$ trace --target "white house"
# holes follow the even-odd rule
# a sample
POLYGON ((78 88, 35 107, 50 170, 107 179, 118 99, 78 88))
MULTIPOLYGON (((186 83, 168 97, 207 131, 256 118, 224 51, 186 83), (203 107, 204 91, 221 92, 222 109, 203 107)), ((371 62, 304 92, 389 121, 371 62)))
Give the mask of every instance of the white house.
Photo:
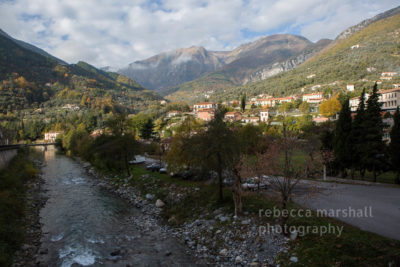
POLYGON ((259 117, 243 117, 242 121, 244 122, 242 123, 249 124, 249 123, 252 124, 257 125, 259 121, 259 117))
POLYGON ((395 88, 397 89, 381 90, 379 92, 380 96, 379 97, 379 102, 383 103, 382 104, 381 109, 384 110, 395 110, 400 104, 400 88, 395 88))
POLYGON ((324 97, 324 94, 321 92, 315 92, 317 93, 305 94, 302 97, 303 102, 312 103, 318 102, 318 103, 322 101, 324 97))
POLYGON ((259 114, 260 117, 260 121, 265 122, 267 122, 269 118, 269 110, 267 109, 263 109, 265 110, 261 110, 259 114))
POLYGON ((201 103, 197 103, 193 105, 193 110, 196 112, 201 109, 211 109, 216 110, 218 106, 218 104, 210 102, 199 102, 201 103))
MULTIPOLYGON (((356 97, 354 97, 349 100, 349 103, 351 111, 354 112, 356 111, 359 105, 360 101, 359 102, 360 97, 358 96, 356 97)), ((365 96, 365 103, 368 100, 369 96, 370 95, 366 93, 365 96)))
POLYGON ((173 111, 169 111, 167 114, 167 117, 170 118, 180 115, 180 112, 175 110, 171 110, 173 111))
POLYGON ((354 88, 354 84, 348 84, 350 85, 346 85, 346 90, 351 92, 354 91, 355 87, 354 88))
POLYGON ((45 139, 43 139, 47 142, 55 142, 56 139, 58 135, 62 133, 63 132, 55 131, 51 131, 53 132, 49 132, 45 133, 45 139))

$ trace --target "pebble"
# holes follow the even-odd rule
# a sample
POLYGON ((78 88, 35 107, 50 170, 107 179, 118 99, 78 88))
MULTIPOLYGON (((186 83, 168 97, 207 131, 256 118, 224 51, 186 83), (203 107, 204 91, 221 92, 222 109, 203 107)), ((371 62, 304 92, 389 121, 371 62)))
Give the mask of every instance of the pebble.
POLYGON ((165 206, 165 204, 162 200, 158 199, 157 198, 156 204, 155 204, 157 208, 161 208, 165 206))
POLYGON ((146 196, 146 199, 151 200, 155 197, 151 194, 146 194, 145 198, 146 196))
POLYGON ((296 263, 298 262, 298 258, 294 256, 292 256, 291 258, 290 256, 290 261, 296 263))

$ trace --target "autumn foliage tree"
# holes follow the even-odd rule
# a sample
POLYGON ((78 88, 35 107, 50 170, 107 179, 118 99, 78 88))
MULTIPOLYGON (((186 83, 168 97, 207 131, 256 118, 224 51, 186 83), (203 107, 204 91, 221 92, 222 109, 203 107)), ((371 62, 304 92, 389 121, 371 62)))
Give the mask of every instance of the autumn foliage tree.
POLYGON ((323 101, 319 107, 319 110, 320 114, 326 117, 331 117, 333 116, 341 110, 341 105, 337 98, 332 98, 325 101, 323 101))

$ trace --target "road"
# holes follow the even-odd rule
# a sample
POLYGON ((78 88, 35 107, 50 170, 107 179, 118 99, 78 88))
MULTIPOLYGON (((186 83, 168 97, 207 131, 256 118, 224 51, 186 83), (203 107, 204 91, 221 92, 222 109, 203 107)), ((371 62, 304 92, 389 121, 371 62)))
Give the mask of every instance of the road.
MULTIPOLYGON (((374 232, 383 236, 400 240, 400 188, 381 185, 364 185, 342 184, 318 182, 317 186, 321 190, 310 198, 304 197, 304 190, 300 190, 301 194, 295 198, 295 201, 312 209, 341 210, 365 210, 368 212, 363 212, 363 217, 357 216, 346 216, 340 211, 338 216, 331 216, 366 231, 374 232)), ((300 188, 304 188, 307 182, 303 182, 300 188)))

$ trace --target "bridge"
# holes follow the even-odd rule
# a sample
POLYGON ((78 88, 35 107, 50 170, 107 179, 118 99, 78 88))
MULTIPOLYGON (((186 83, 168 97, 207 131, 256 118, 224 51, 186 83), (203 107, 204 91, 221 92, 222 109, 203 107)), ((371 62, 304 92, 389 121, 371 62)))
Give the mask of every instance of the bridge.
POLYGON ((56 145, 56 143, 52 143, 51 142, 47 143, 38 143, 22 144, 18 144, 4 145, 0 145, 0 151, 3 151, 17 149, 25 147, 41 146, 56 145))

